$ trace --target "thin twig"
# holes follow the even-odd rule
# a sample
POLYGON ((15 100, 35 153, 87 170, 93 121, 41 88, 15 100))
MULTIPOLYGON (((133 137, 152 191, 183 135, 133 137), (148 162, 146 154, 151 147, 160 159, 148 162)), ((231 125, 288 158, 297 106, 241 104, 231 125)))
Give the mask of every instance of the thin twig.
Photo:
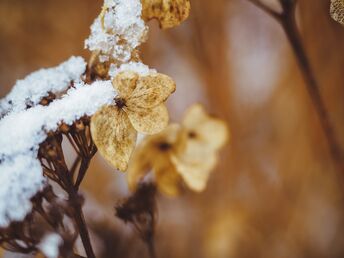
POLYGON ((282 26, 285 32, 296 58, 304 79, 306 83, 306 87, 312 101, 329 146, 330 153, 338 169, 341 173, 344 173, 344 163, 342 157, 342 151, 338 140, 335 134, 335 128, 330 119, 329 113, 321 96, 320 88, 310 64, 310 62, 302 43, 301 36, 297 28, 295 16, 296 0, 280 0, 283 10, 282 14, 278 14, 278 15, 267 6, 255 0, 247 0, 274 17, 282 26))
POLYGON ((86 255, 87 253, 87 258, 95 258, 95 255, 92 247, 90 238, 89 234, 84 217, 81 205, 75 205, 75 214, 74 218, 75 222, 76 223, 79 230, 79 233, 85 249, 86 255))
POLYGON ((248 1, 262 10, 274 18, 279 21, 281 18, 281 14, 274 10, 270 7, 264 4, 259 0, 246 0, 248 1))
POLYGON ((90 159, 88 158, 84 158, 86 159, 83 159, 82 158, 80 167, 76 181, 74 185, 75 188, 78 192, 79 187, 82 182, 87 171, 90 163, 90 159))

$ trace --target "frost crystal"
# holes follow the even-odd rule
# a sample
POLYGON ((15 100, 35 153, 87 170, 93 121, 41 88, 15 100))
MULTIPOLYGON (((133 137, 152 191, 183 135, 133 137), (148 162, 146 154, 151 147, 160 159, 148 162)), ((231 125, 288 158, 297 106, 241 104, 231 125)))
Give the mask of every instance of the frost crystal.
POLYGON ((124 71, 132 71, 137 73, 142 76, 146 76, 150 74, 155 74, 158 72, 154 69, 151 69, 146 65, 140 62, 131 62, 123 64, 118 68, 113 64, 111 64, 109 72, 109 75, 112 77, 116 77, 117 74, 124 71))
POLYGON ((47 69, 41 69, 29 75, 22 80, 18 80, 8 95, 4 99, 0 101, 0 115, 12 111, 17 112, 26 109, 27 106, 34 106, 39 103, 41 99, 51 93, 59 93, 65 91, 70 85, 71 81, 79 81, 81 76, 85 71, 86 63, 82 57, 71 57, 70 59, 56 67, 47 69))
POLYGON ((47 258, 57 258, 59 255, 59 247, 63 242, 62 238, 57 234, 53 233, 46 236, 43 239, 39 245, 39 248, 42 252, 47 258))
POLYGON ((142 6, 140 0, 105 0, 104 6, 104 10, 100 16, 96 18, 91 27, 91 34, 85 42, 85 47, 92 51, 96 51, 102 53, 100 61, 108 60, 104 56, 108 55, 121 62, 128 62, 131 58, 133 50, 139 46, 145 40, 148 29, 141 18, 142 6))
POLYGON ((0 193, 0 227, 7 227, 11 221, 19 221, 24 219, 31 210, 30 198, 34 196, 37 192, 41 190, 45 182, 40 164, 37 158, 39 144, 45 140, 46 136, 46 132, 56 130, 61 122, 71 125, 76 120, 85 115, 92 115, 102 106, 111 103, 116 94, 110 81, 98 81, 89 86, 79 82, 64 95, 61 99, 57 99, 48 106, 44 106, 38 105, 32 108, 15 113, 11 113, 0 121, 0 135, 6 136, 0 138, 0 180, 1 184, 0 193))

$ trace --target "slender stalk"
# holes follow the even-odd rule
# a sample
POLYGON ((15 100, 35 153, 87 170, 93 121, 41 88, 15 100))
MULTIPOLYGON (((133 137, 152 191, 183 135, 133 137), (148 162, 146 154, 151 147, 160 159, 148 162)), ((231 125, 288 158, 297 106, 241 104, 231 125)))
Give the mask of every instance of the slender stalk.
POLYGON ((278 20, 279 20, 281 15, 277 12, 268 6, 264 4, 258 0, 246 0, 250 2, 251 2, 251 3, 259 8, 274 18, 278 20))
POLYGON ((86 174, 87 171, 89 167, 90 161, 90 159, 89 158, 85 158, 81 160, 81 163, 77 178, 75 184, 75 189, 78 190, 83 179, 86 174))
POLYGON ((255 5, 276 19, 276 21, 280 23, 285 32, 293 51, 305 82, 308 93, 311 99, 320 122, 321 126, 327 140, 331 156, 333 159, 338 170, 343 174, 344 172, 344 162, 342 158, 342 151, 338 140, 335 134, 335 128, 330 119, 329 113, 321 96, 320 88, 310 64, 310 62, 302 42, 300 34, 297 27, 295 16, 295 9, 297 1, 295 0, 280 0, 283 11, 282 13, 278 13, 258 0, 247 0, 255 5))
POLYGON ((304 79, 306 83, 306 87, 318 116, 323 130, 327 139, 331 155, 333 158, 338 168, 342 172, 344 172, 341 150, 337 139, 335 133, 334 127, 330 120, 329 113, 321 96, 320 88, 316 79, 300 37, 299 31, 298 31, 295 18, 295 13, 294 9, 285 9, 284 17, 281 22, 283 28, 291 45, 304 79))
POLYGON ((149 239, 146 242, 146 243, 148 250, 150 258, 157 258, 156 252, 155 249, 154 241, 153 237, 149 239))
POLYGON ((79 230, 80 237, 84 246, 85 251, 87 256, 87 258, 95 258, 95 256, 91 243, 88 230, 86 224, 83 213, 82 208, 80 204, 75 204, 74 208, 75 210, 74 219, 77 226, 79 230))

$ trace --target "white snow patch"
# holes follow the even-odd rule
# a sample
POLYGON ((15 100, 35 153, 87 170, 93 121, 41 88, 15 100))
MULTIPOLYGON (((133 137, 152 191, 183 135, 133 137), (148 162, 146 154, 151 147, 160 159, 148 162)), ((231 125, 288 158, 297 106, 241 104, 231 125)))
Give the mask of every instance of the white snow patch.
POLYGON ((63 242, 63 241, 60 235, 54 233, 46 236, 43 239, 39 245, 39 248, 44 255, 48 258, 57 258, 59 255, 59 247, 63 242))
POLYGON ((151 74, 155 74, 158 72, 154 69, 151 69, 146 65, 140 62, 131 62, 123 64, 118 68, 113 64, 110 67, 109 74, 112 78, 114 77, 121 72, 126 71, 132 71, 137 73, 142 76, 146 76, 151 74))
POLYGON ((70 59, 54 68, 42 69, 32 73, 22 80, 18 80, 8 95, 4 99, 0 101, 0 114, 4 114, 12 111, 17 112, 26 109, 27 105, 34 106, 38 104, 43 97, 48 96, 49 92, 56 94, 57 93, 65 91, 70 85, 71 81, 79 81, 81 76, 85 71, 86 67, 86 63, 82 57, 71 57, 70 59))
POLYGON ((104 55, 112 56, 115 59, 121 62, 128 62, 131 57, 132 51, 145 41, 148 29, 143 20, 141 19, 142 7, 140 0, 105 0, 104 6, 106 7, 103 18, 101 16, 97 17, 91 27, 91 34, 85 42, 85 47, 93 51, 98 51, 102 54, 100 60, 101 61, 107 60, 104 55))
POLYGON ((11 221, 19 221, 24 219, 27 213, 31 212, 30 198, 34 196, 37 192, 41 190, 45 182, 40 164, 37 159, 37 153, 40 145, 46 138, 46 132, 56 130, 61 122, 71 125, 76 120, 85 115, 89 116, 93 114, 103 105, 111 104, 116 94, 112 86, 111 81, 97 81, 90 85, 86 85, 80 82, 75 85, 75 88, 71 88, 61 99, 57 99, 48 106, 44 106, 38 105, 32 108, 16 113, 11 113, 0 121, 0 135, 6 136, 0 138, 0 183, 2 187, 0 189, 0 226, 4 227, 8 226, 11 221))

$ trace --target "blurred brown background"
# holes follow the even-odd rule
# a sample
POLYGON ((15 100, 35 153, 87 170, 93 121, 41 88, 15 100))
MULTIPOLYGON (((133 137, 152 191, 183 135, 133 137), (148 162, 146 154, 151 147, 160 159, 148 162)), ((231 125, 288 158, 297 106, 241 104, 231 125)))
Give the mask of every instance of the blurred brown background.
MULTIPOLYGON (((159 219, 156 243, 159 257, 195 257, 199 258, 246 257, 344 257, 343 182, 334 168, 323 133, 288 42, 280 26, 270 17, 245 0, 193 0, 191 16, 182 26, 168 31, 161 31, 155 22, 151 22, 150 38, 142 50, 145 63, 173 77, 177 83, 177 92, 169 101, 171 120, 179 120, 186 107, 195 102, 205 103, 211 112, 227 120, 231 128, 232 139, 230 145, 222 154, 222 161, 212 176, 206 191, 200 194, 187 192, 178 199, 159 197, 159 219)), ((56 65, 72 55, 82 55, 87 58, 90 54, 83 49, 83 40, 89 35, 89 26, 100 11, 102 0, 0 0, 0 97, 4 96, 18 79, 37 69, 56 65)), ((298 0, 298 21, 304 42, 332 120, 336 127, 336 132, 344 148, 344 51, 344 28, 329 18, 329 0, 298 0)), ((107 257, 141 257, 145 251, 144 247, 133 235, 131 230, 121 224, 113 215, 113 205, 128 194, 124 175, 113 170, 98 156, 93 163, 84 185, 84 190, 90 200, 86 209, 94 231, 100 233, 107 240, 102 243, 96 233, 94 238, 103 251, 108 247, 111 252, 107 257)))

